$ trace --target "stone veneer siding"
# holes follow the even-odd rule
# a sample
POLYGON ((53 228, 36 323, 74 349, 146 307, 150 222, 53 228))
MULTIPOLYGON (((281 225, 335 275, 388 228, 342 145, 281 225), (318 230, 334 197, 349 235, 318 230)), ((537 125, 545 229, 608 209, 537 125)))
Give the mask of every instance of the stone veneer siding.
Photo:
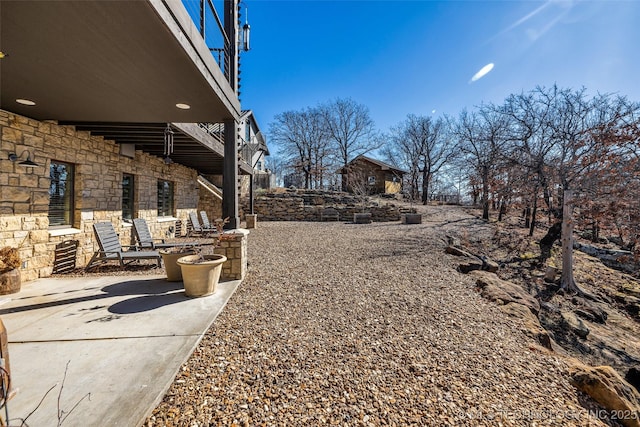
POLYGON ((170 236, 174 219, 157 218, 157 180, 162 179, 174 182, 174 216, 185 224, 190 211, 206 207, 206 199, 199 205, 199 187, 196 183, 197 172, 178 164, 166 165, 161 159, 136 150, 134 159, 121 155, 119 145, 114 142, 68 126, 59 125, 54 122, 42 122, 0 110, 0 241, 0 247, 7 246, 18 247, 24 263, 21 273, 23 282, 50 276, 53 272, 55 248, 59 243, 70 240, 78 241, 76 267, 84 267, 98 247, 91 227, 95 222, 112 221, 123 245, 132 244, 132 227, 122 221, 122 173, 134 174, 134 216, 147 219, 152 234, 156 237, 170 236), (48 213, 49 203, 49 167, 51 160, 75 164, 74 191, 74 215, 72 228, 61 230, 49 229, 48 213), (39 167, 25 168, 7 159, 10 152, 21 154, 27 148, 39 167))
POLYGON ((247 250, 247 237, 250 231, 239 229, 229 234, 225 234, 225 240, 221 241, 219 246, 215 248, 215 253, 227 256, 227 260, 223 265, 221 277, 225 279, 242 280, 246 274, 248 265, 247 250))
MULTIPOLYGON (((254 203, 254 213, 258 215, 258 221, 320 221, 322 210, 329 207, 335 208, 339 213, 340 221, 352 221, 354 213, 363 212, 362 204, 358 198, 348 193, 338 192, 327 192, 316 190, 289 190, 285 193, 264 193, 256 195, 254 203)), ((364 211, 372 213, 372 220, 377 222, 390 221, 400 221, 400 208, 393 203, 379 203, 368 200, 364 211)), ((242 199, 242 213, 248 213, 248 200, 242 199)))

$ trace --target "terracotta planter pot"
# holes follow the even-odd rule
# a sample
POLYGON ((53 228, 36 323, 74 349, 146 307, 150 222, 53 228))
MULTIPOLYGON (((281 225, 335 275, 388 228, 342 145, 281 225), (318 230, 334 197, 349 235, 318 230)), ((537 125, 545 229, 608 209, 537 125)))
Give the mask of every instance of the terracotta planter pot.
POLYGON ((217 254, 201 256, 195 255, 183 256, 177 260, 177 264, 180 266, 186 295, 192 297, 200 297, 209 295, 215 292, 216 288, 222 269, 223 263, 227 260, 226 256, 217 254))
POLYGON ((0 295, 15 293, 20 291, 21 287, 21 276, 18 268, 0 274, 0 295))
POLYGON ((165 270, 167 277, 167 281, 183 281, 181 267, 177 264, 177 260, 182 257, 195 254, 195 250, 188 250, 181 252, 159 251, 162 257, 165 270))

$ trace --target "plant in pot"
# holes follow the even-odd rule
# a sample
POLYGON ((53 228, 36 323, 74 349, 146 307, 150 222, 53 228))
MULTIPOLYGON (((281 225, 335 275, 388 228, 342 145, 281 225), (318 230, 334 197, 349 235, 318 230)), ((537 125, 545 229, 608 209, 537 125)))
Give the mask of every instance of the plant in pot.
MULTIPOLYGON (((209 295, 215 292, 222 270, 222 266, 227 259, 226 256, 219 254, 202 254, 200 249, 195 254, 184 256, 177 259, 177 263, 181 270, 186 295, 192 297, 200 297, 209 295)), ((228 217, 224 219, 216 219, 214 223, 217 231, 213 247, 217 247, 221 241, 225 240, 224 226, 228 221, 228 217)))
POLYGON ((181 281, 183 280, 181 267, 177 264, 177 260, 182 257, 196 254, 196 245, 192 246, 177 246, 169 247, 159 250, 159 252, 162 257, 163 263, 167 277, 166 280, 171 282, 176 281, 181 281))
POLYGON ((0 295, 15 293, 20 291, 21 285, 21 278, 19 269, 22 263, 18 249, 6 246, 0 249, 0 295))

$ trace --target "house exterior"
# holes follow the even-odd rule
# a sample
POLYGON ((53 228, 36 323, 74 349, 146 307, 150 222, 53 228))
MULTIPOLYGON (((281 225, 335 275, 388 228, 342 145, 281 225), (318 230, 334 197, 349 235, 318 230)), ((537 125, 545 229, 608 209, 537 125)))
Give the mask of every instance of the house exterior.
MULTIPOLYGON (((253 189, 268 189, 272 187, 272 174, 266 168, 266 157, 270 154, 267 145, 265 137, 259 128, 258 123, 252 110, 246 110, 241 113, 240 121, 241 158, 251 166, 253 175, 253 189)), ((244 177, 242 189, 246 188, 248 193, 249 181, 249 177, 244 177)))
POLYGON ((381 194, 399 194, 402 190, 403 175, 407 172, 375 159, 362 155, 355 158, 346 166, 337 171, 342 175, 342 182, 343 188, 352 193, 381 194))
POLYGON ((229 216, 231 229, 238 227, 238 174, 252 174, 252 167, 237 157, 241 139, 237 130, 242 116, 238 94, 238 1, 224 1, 224 11, 211 10, 212 2, 201 1, 208 13, 220 16, 221 26, 199 23, 180 1, 82 2, 66 1, 40 2, 0 1, 0 74, 0 246, 18 247, 23 261, 21 271, 23 282, 51 275, 56 267, 57 248, 73 243, 75 266, 83 267, 98 248, 93 232, 93 223, 111 220, 123 245, 131 243, 131 218, 144 217, 156 238, 174 234, 177 219, 185 222, 190 211, 206 210, 211 217, 229 216), (221 185, 224 198, 216 198, 199 183, 202 178, 221 185), (211 53, 215 47, 204 40, 221 40, 221 66, 211 53), (227 132, 210 132, 210 123, 227 132))

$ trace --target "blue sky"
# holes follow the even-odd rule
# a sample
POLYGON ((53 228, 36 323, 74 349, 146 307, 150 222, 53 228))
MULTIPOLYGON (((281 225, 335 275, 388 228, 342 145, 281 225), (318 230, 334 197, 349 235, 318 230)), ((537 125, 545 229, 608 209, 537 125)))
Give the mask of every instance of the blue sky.
POLYGON ((245 0, 251 31, 251 51, 242 54, 241 97, 243 109, 253 109, 263 132, 267 132, 275 114, 290 110, 298 110, 340 97, 349 97, 367 106, 378 129, 384 132, 411 113, 421 115, 456 115, 464 108, 471 109, 482 102, 501 102, 510 94, 532 89, 537 85, 579 88, 585 86, 590 94, 601 92, 615 92, 640 102, 640 1, 424 1, 293 1, 245 0), (472 82, 474 74, 491 62, 495 67, 483 77, 472 82))

